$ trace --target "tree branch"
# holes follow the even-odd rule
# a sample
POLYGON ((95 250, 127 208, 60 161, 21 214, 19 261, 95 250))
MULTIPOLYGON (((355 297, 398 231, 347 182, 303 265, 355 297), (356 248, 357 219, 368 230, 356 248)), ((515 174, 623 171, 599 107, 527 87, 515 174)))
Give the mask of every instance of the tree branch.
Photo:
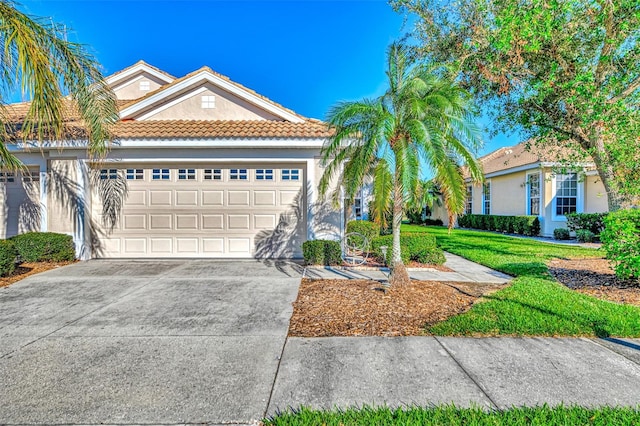
POLYGON ((638 76, 635 80, 631 82, 629 86, 618 95, 611 98, 607 101, 607 104, 613 104, 619 101, 624 99, 630 95, 636 90, 640 87, 640 76, 638 76))

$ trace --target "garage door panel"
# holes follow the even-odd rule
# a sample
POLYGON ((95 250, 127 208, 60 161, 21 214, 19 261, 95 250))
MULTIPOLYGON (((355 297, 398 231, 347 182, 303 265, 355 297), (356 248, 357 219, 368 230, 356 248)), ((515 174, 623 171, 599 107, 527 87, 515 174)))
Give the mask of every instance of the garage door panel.
POLYGON ((250 190, 228 190, 228 206, 249 206, 250 194, 250 190))
POLYGON ((176 193, 176 205, 181 206, 198 206, 198 190, 189 191, 181 190, 177 190, 176 193))
POLYGON ((146 230, 146 215, 142 214, 125 214, 123 219, 123 230, 146 230))
MULTIPOLYGON (((274 168, 274 180, 256 180, 256 171, 248 167, 247 180, 229 180, 230 166, 222 169, 222 178, 205 180, 208 175, 200 168, 196 168, 196 179, 178 179, 178 167, 169 167, 169 180, 152 180, 150 172, 145 171, 145 180, 132 180, 128 197, 124 205, 119 226, 108 236, 103 239, 103 257, 231 257, 242 258, 251 257, 257 249, 254 245, 259 244, 264 254, 264 244, 271 245, 270 238, 276 237, 278 245, 282 240, 281 232, 304 233, 304 226, 301 222, 295 230, 290 223, 290 218, 297 216, 293 210, 304 190, 302 181, 280 181, 280 169, 274 168), (288 227, 280 229, 278 235, 271 235, 285 215, 288 227)), ((92 203, 95 217, 99 217, 99 199, 92 203)))
POLYGON ((273 190, 269 191, 264 191, 257 190, 253 191, 254 195, 254 206, 276 206, 276 191, 273 190))
POLYGON ((172 206, 172 191, 160 190, 151 190, 149 200, 150 198, 150 206, 168 206, 166 207, 172 206))
POLYGON ((176 230, 198 230, 198 214, 176 214, 176 230))
POLYGON ((172 230, 172 220, 173 218, 171 214, 150 214, 150 224, 149 229, 154 230, 172 230))
POLYGON ((173 242, 172 238, 150 238, 150 252, 155 255, 171 254, 173 251, 173 242))
POLYGON ((202 230, 220 230, 224 229, 224 216, 221 214, 202 214, 202 230))
POLYGON ((220 190, 214 191, 208 190, 204 190, 206 191, 202 191, 202 202, 203 206, 223 206, 224 195, 224 191, 220 190))

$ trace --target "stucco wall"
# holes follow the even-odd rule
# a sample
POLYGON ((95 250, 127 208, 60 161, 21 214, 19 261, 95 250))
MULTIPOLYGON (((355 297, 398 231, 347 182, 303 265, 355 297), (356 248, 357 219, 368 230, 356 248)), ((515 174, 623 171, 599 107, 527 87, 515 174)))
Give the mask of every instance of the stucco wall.
POLYGON ((75 214, 78 210, 77 166, 77 159, 57 159, 49 161, 47 209, 48 219, 48 231, 69 234, 73 234, 75 226, 74 225, 75 214))
MULTIPOLYGON (((491 191, 490 195, 491 201, 491 206, 490 213, 496 215, 522 215, 526 214, 526 197, 527 189, 525 184, 526 180, 526 174, 524 171, 495 177, 486 180, 491 183, 491 191)), ((479 197, 479 203, 482 204, 482 194, 480 192, 479 197)), ((482 205, 480 205, 479 213, 482 213, 482 205)))
POLYGON ((143 73, 133 77, 127 82, 121 83, 120 85, 116 85, 116 89, 113 90, 117 99, 124 100, 137 99, 144 96, 153 91, 166 84, 165 82, 149 74, 143 73), (140 90, 140 82, 144 80, 149 81, 149 90, 144 91, 140 90))
POLYGON ((593 213, 608 212, 608 198, 603 184, 601 180, 598 176, 587 176, 585 179, 585 199, 584 212, 589 213, 593 213))
POLYGON ((325 170, 322 166, 322 162, 320 157, 316 155, 314 158, 314 177, 313 181, 315 187, 311 189, 315 192, 315 204, 309 207, 312 214, 311 227, 313 235, 315 239, 324 239, 337 240, 341 238, 341 229, 344 219, 340 210, 336 208, 330 200, 331 194, 335 189, 339 187, 339 182, 337 176, 332 179, 330 187, 326 194, 322 195, 318 190, 319 184, 325 170))
MULTIPOLYGON (((147 120, 178 120, 182 119, 197 120, 281 120, 281 119, 209 83, 203 86, 204 90, 194 90, 198 93, 188 94, 180 94, 166 101, 165 105, 170 105, 163 110, 161 105, 154 105, 154 109, 162 109, 156 113, 145 118, 147 120), (215 108, 206 109, 202 108, 202 96, 215 96, 215 108)), ((142 112, 138 117, 145 117, 146 112, 142 112)))

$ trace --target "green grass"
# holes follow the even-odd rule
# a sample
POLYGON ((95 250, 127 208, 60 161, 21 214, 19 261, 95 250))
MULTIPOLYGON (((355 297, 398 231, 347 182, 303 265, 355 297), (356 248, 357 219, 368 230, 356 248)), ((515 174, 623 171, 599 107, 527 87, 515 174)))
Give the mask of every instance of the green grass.
POLYGON ((438 246, 445 250, 515 277, 511 285, 487 297, 485 301, 476 304, 467 312, 427 328, 427 332, 436 335, 492 335, 634 337, 640 337, 640 308, 608 302, 572 291, 555 281, 549 274, 546 262, 554 258, 579 258, 602 257, 603 253, 597 250, 528 240, 490 233, 455 229, 449 234, 447 228, 403 225, 403 231, 421 232, 426 231, 436 236, 438 246))
POLYGON ((363 407, 365 408, 328 411, 317 411, 303 408, 294 412, 288 411, 263 421, 265 425, 283 426, 304 425, 316 426, 369 425, 506 425, 567 425, 637 425, 640 421, 640 410, 631 408, 615 408, 605 407, 592 409, 560 406, 555 407, 515 408, 503 411, 488 411, 478 408, 461 409, 449 404, 427 408, 411 407, 392 409, 384 407, 378 408, 363 407))

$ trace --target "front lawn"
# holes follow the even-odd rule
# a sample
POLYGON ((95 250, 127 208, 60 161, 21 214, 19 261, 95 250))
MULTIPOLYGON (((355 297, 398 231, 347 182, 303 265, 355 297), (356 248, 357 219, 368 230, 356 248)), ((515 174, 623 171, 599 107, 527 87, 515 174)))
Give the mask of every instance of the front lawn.
POLYGON ((523 407, 500 411, 488 411, 478 408, 465 409, 446 405, 427 408, 413 407, 393 409, 385 408, 366 408, 328 411, 319 411, 303 408, 294 413, 287 411, 264 421, 264 425, 277 426, 314 425, 322 426, 363 425, 490 425, 494 426, 507 425, 606 425, 636 425, 640 420, 640 410, 632 408, 613 408, 607 407, 590 409, 579 407, 552 407, 544 406, 531 408, 523 407))
POLYGON ((553 279, 549 273, 546 262, 554 258, 579 258, 602 257, 603 253, 597 250, 528 240, 490 233, 456 229, 449 234, 447 228, 403 225, 403 231, 416 232, 427 232, 436 235, 438 246, 445 250, 499 271, 515 276, 512 285, 486 297, 486 301, 477 303, 466 313, 452 317, 442 322, 426 328, 428 333, 438 335, 509 335, 631 337, 640 337, 640 308, 608 302, 570 290, 553 279))

